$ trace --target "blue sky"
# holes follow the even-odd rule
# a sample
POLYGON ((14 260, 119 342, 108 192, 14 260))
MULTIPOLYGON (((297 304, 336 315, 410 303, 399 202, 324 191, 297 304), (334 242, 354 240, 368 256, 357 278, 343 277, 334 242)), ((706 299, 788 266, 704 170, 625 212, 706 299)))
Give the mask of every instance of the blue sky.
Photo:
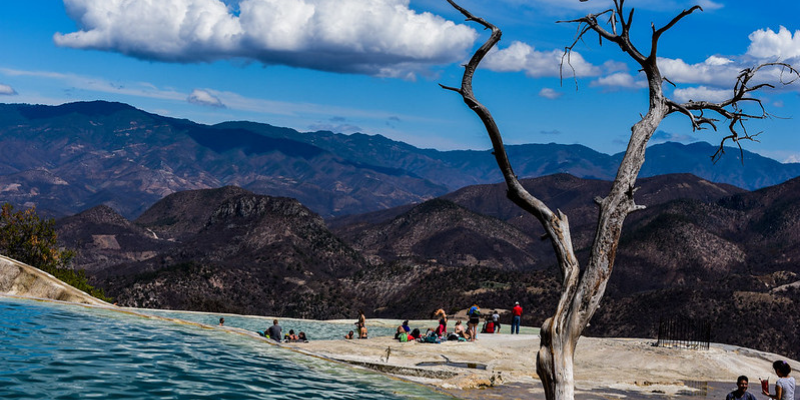
MULTIPOLYGON (((442 0, 14 0, 0 3, 0 102, 50 104, 96 99, 124 102, 150 112, 211 124, 231 120, 249 120, 308 131, 325 129, 345 133, 379 134, 424 148, 451 149, 486 149, 491 147, 479 121, 454 93, 440 89, 438 83, 456 87, 460 82, 461 65, 486 36, 442 0)), ((635 66, 615 47, 591 37, 576 46, 573 61, 577 77, 568 72, 562 82, 558 75, 560 54, 574 39, 576 25, 555 23, 609 8, 611 0, 462 0, 458 3, 504 30, 499 50, 487 58, 475 79, 475 95, 493 111, 508 143, 579 143, 609 154, 624 150, 630 126, 646 111, 647 95, 635 66)), ((737 70, 766 61, 785 61, 800 66, 800 5, 796 0, 762 2, 709 0, 629 0, 625 4, 636 7, 634 41, 642 49, 648 49, 650 22, 660 27, 683 9, 699 3, 705 10, 688 16, 662 38, 660 49, 662 71, 677 87, 667 87, 667 94, 677 101, 721 99, 731 90, 737 70)), ((761 93, 768 111, 779 118, 749 124, 750 133, 763 131, 759 143, 743 143, 746 149, 783 161, 800 162, 800 83, 761 93)), ((670 140, 687 143, 699 140, 717 143, 723 132, 692 131, 687 119, 675 114, 664 121, 652 143, 670 140)))

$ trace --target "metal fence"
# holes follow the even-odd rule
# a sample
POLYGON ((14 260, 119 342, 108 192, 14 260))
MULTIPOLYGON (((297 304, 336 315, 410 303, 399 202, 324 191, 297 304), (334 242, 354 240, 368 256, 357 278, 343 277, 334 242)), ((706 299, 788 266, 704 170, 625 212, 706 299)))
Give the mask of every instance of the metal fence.
POLYGON ((694 349, 709 349, 711 337, 711 323, 706 320, 695 320, 683 317, 662 317, 659 323, 657 347, 672 347, 694 349))

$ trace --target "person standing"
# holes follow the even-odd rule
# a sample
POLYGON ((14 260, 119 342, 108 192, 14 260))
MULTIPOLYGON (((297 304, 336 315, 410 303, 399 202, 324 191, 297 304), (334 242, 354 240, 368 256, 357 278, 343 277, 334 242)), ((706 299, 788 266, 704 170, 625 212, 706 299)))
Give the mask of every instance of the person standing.
POLYGON ((521 317, 523 310, 519 303, 520 302, 515 302, 515 305, 512 310, 511 334, 519 334, 519 329, 521 321, 521 317))
POLYGON ((494 327, 494 333, 500 333, 500 316, 497 310, 493 310, 493 312, 491 316, 494 327))
POLYGON ((794 377, 788 377, 792 370, 788 363, 786 361, 778 360, 772 364, 778 378, 775 384, 775 394, 773 395, 769 394, 768 390, 762 389, 763 394, 775 400, 794 400, 795 382, 794 377))
POLYGON ((468 323, 468 330, 470 338, 467 340, 472 341, 477 340, 477 327, 480 322, 481 312, 480 314, 480 309, 476 303, 468 310, 467 314, 469 318, 468 323))
POLYGON ((276 319, 275 319, 272 326, 268 328, 266 332, 266 336, 277 342, 280 342, 282 338, 281 335, 282 331, 282 327, 278 324, 278 320, 276 319))
POLYGON ((756 400, 756 397, 751 393, 747 392, 749 381, 747 376, 742 375, 738 377, 736 382, 737 388, 736 390, 731 392, 726 396, 726 400, 756 400))

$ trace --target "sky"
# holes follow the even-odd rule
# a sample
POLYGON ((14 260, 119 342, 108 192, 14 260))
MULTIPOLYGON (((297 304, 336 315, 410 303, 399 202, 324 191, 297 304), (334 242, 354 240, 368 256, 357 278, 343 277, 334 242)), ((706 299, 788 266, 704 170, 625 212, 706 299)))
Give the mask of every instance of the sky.
MULTIPOLYGON (((123 102, 149 112, 209 124, 235 120, 247 120, 308 131, 378 134, 422 148, 452 149, 487 149, 492 147, 480 121, 463 103, 460 96, 438 85, 459 86, 464 63, 488 35, 482 27, 468 21, 444 0, 1 0, 0 6, 0 102, 56 105, 76 101, 102 100, 123 102)), ((475 96, 492 111, 507 144, 542 143, 582 144, 609 155, 625 150, 631 127, 647 109, 648 97, 639 68, 617 47, 588 34, 571 53, 571 68, 560 69, 564 48, 575 41, 578 25, 564 22, 611 8, 612 0, 459 0, 460 5, 503 30, 503 40, 486 58, 474 78, 475 96)), ((673 83, 664 85, 667 96, 680 103, 690 100, 722 101, 730 95, 739 70, 765 62, 788 62, 800 67, 800 3, 795 0, 750 1, 698 0, 627 0, 624 5, 634 7, 632 41, 642 52, 649 52, 651 25, 662 27, 683 10, 697 4, 704 8, 682 19, 661 38, 658 63, 664 76, 673 83)), ((759 133, 758 142, 742 142, 744 148, 783 162, 800 162, 800 82, 757 93, 772 118, 748 123, 748 133, 759 133)), ((674 113, 661 124, 650 143, 705 141, 717 145, 727 129, 693 131, 687 118, 674 113)), ((780 77, 773 71, 764 71, 762 82, 776 82, 780 77)))

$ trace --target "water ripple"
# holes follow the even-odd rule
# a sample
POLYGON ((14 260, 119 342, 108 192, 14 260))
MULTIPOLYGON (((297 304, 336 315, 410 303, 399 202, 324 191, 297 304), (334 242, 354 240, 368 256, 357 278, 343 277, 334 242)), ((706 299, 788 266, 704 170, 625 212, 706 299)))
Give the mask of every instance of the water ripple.
MULTIPOLYGON (((37 302, 0 297, 0 399, 76 399, 80 398, 147 399, 357 399, 440 399, 451 398, 420 386, 397 381, 383 376, 300 355, 287 350, 245 337, 158 320, 150 320, 106 310, 37 302)), ((206 319, 216 318, 205 314, 206 319)))

